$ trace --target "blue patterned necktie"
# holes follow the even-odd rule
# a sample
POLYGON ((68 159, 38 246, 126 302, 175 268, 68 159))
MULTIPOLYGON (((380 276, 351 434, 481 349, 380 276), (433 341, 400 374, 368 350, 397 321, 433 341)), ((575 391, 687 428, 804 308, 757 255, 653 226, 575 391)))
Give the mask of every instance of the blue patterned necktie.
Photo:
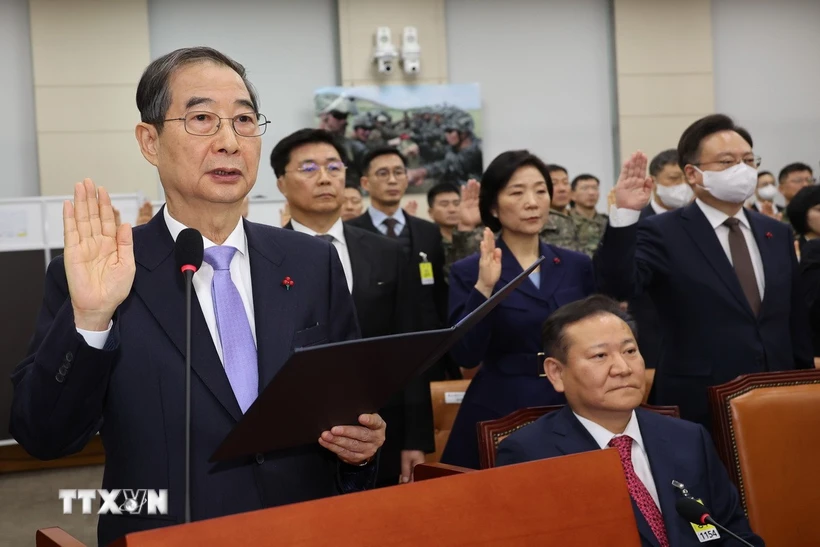
POLYGON ((214 246, 204 250, 204 260, 214 268, 212 287, 212 294, 217 327, 222 348, 224 369, 242 412, 246 412, 258 395, 258 380, 257 353, 249 321, 239 292, 230 275, 230 263, 237 249, 230 246, 214 246))

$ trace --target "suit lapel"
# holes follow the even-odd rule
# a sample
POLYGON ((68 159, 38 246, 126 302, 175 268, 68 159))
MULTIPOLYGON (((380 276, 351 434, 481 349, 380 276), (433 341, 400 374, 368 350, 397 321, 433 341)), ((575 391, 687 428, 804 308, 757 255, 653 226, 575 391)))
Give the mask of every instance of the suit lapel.
POLYGON ((344 232, 348 253, 350 258, 353 277, 353 293, 354 297, 364 288, 370 286, 371 266, 371 261, 373 257, 368 257, 368 250, 365 242, 362 241, 361 235, 350 229, 344 225, 344 232))
MULTIPOLYGON (((671 545, 677 545, 682 532, 678 526, 680 523, 675 506, 676 500, 676 494, 672 484, 672 480, 680 480, 683 476, 678 469, 676 464, 677 460, 672 442, 664 428, 654 423, 658 417, 652 415, 647 411, 636 409, 641 434, 660 503, 660 508, 663 515, 669 541, 671 545)), ((654 537, 647 523, 647 531, 654 537)))
MULTIPOLYGON (((562 266, 557 256, 547 244, 540 243, 540 253, 547 259, 540 264, 540 287, 536 287, 532 280, 528 279, 519 285, 518 290, 539 301, 547 302, 560 284, 566 268, 562 266)), ((498 286, 503 286, 511 281, 524 270, 500 236, 495 243, 502 251, 502 270, 498 286)))
MULTIPOLYGON (((282 282, 286 277, 296 274, 284 268, 284 253, 267 228, 245 221, 244 226, 248 241, 254 308, 259 374, 259 388, 260 394, 284 364, 289 356, 295 328, 295 323, 284 319, 294 315, 297 301, 293 293, 283 290, 282 282)), ((293 280, 298 284, 298 278, 293 280)))
POLYGON ((575 416, 569 406, 565 405, 561 410, 555 411, 558 413, 553 424, 553 430, 556 448, 560 452, 565 455, 575 454, 600 449, 593 437, 575 416))
MULTIPOLYGON (((771 241, 768 237, 759 219, 750 214, 744 210, 744 213, 749 221, 753 235, 760 253, 763 266, 764 286, 766 281, 773 279, 774 273, 774 258, 771 246, 771 241)), ((761 304, 759 315, 761 318, 766 308, 767 300, 766 295, 773 291, 765 292, 761 304)))
POLYGON ((737 276, 714 230, 708 220, 695 201, 684 208, 681 217, 684 221, 683 226, 700 250, 704 257, 741 307, 751 315, 752 311, 743 291, 737 276))
POLYGON ((566 266, 562 264, 560 259, 549 245, 541 242, 540 247, 541 254, 545 259, 540 266, 540 287, 538 290, 538 294, 542 301, 548 302, 550 298, 560 285, 564 277, 566 270, 566 266))
MULTIPOLYGON (((135 278, 134 289, 171 340, 184 359, 185 353, 185 295, 183 278, 176 268, 173 252, 174 243, 165 223, 162 210, 145 227, 135 247, 135 260, 143 268, 135 278)), ((242 414, 215 348, 212 338, 196 295, 192 289, 192 344, 191 353, 192 369, 214 396, 237 422, 242 414)))

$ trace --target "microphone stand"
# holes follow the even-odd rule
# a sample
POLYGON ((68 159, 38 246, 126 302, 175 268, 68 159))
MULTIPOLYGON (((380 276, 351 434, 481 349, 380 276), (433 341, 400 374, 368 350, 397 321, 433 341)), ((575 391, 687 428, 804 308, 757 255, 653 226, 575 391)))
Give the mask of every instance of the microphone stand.
POLYGON ((191 464, 190 441, 191 425, 191 341, 192 337, 191 330, 192 286, 192 281, 195 270, 190 267, 185 269, 186 313, 186 353, 185 398, 185 451, 184 455, 185 461, 184 523, 191 523, 191 494, 190 490, 191 474, 190 466, 191 464))
POLYGON ((732 537, 743 544, 749 547, 754 547, 752 544, 737 535, 729 530, 725 527, 717 523, 710 515, 705 518, 705 522, 714 526, 718 529, 732 537))

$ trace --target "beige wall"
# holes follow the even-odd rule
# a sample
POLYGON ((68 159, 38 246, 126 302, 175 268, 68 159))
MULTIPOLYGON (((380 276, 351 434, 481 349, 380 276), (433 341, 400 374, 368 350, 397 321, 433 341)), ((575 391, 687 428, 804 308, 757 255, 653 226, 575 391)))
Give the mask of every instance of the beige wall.
POLYGON ((665 149, 676 147, 681 133, 691 122, 714 111, 714 93, 711 14, 711 0, 614 0, 616 61, 621 161, 640 148, 650 157, 665 149))
POLYGON ((340 53, 342 85, 347 86, 420 83, 429 84, 443 84, 448 83, 444 0, 338 0, 340 53), (419 75, 406 76, 398 63, 391 74, 379 74, 372 59, 375 31, 380 26, 391 27, 392 39, 400 58, 403 30, 406 25, 416 27, 421 51, 421 69, 419 75))
POLYGON ((147 0, 29 0, 40 181, 40 194, 45 195, 71 194, 73 183, 88 176, 114 193, 130 193, 141 191, 149 198, 156 198, 158 185, 156 171, 141 156, 134 135, 134 128, 140 117, 135 104, 136 86, 143 70, 150 61, 147 10, 147 0))

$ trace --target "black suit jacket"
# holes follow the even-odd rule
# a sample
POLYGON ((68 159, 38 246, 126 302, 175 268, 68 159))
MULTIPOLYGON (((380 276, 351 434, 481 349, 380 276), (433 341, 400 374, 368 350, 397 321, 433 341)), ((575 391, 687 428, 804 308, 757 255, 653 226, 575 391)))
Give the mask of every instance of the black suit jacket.
MULTIPOLYGON (((405 229, 409 231, 410 241, 410 251, 406 259, 412 300, 414 304, 414 322, 417 330, 422 331, 447 327, 447 317, 448 287, 444 277, 444 266, 445 258, 440 229, 433 223, 416 217, 404 211, 406 222, 405 229), (419 265, 422 261, 422 252, 431 263, 435 282, 431 285, 422 285, 419 265)), ((346 224, 386 237, 373 224, 370 215, 367 211, 360 216, 351 220, 346 224)), ((453 368, 446 365, 430 369, 429 379, 444 380, 446 374, 457 375, 457 368, 445 372, 444 367, 453 368)))
MULTIPOLYGON (((48 269, 43 303, 27 358, 13 372, 14 393, 10 429, 15 439, 32 455, 45 461, 78 452, 99 430, 106 454, 102 489, 168 489, 168 515, 99 515, 98 541, 101 546, 131 532, 184 522, 185 341, 185 290, 174 260, 174 244, 161 211, 150 222, 133 230, 136 273, 130 294, 117 310, 108 340, 101 351, 87 345, 75 327, 62 256, 53 260, 48 269)), ((191 456, 192 521, 324 497, 373 485, 376 465, 354 468, 342 464, 335 455, 317 444, 214 464, 207 460, 242 416, 194 292, 192 309, 191 456)), ((335 247, 315 238, 245 221, 251 272, 258 359, 260 391, 273 379, 295 348, 359 338, 359 331, 353 304, 335 247), (281 281, 289 275, 296 284, 286 292, 281 281)))
MULTIPOLYGON (((343 228, 353 274, 353 299, 363 339, 414 331, 412 296, 409 291, 406 262, 401 245, 387 238, 347 224, 343 228)), ((388 425, 387 439, 381 450, 378 475, 380 484, 396 484, 400 469, 400 450, 419 450, 430 453, 435 451, 431 396, 426 384, 420 376, 410 384, 404 392, 395 397, 381 413, 388 425)), ((288 222, 287 228, 292 230, 292 224, 288 222)))
MULTIPOLYGON (((637 326, 637 338, 640 351, 645 362, 646 368, 655 368, 660 358, 662 343, 662 338, 657 311, 648 292, 637 296, 629 301, 629 311, 637 326)), ((651 204, 641 210, 639 222, 656 214, 651 204)))
POLYGON ((631 226, 619 228, 608 226, 595 258, 600 277, 599 284, 603 292, 623 301, 648 291, 656 307, 663 339, 663 346, 654 381, 654 400, 658 404, 679 406, 683 418, 710 426, 706 387, 727 382, 742 374, 813 367, 807 312, 798 285, 798 265, 794 254, 792 230, 788 225, 744 209, 762 258, 765 280, 764 296, 759 316, 754 315, 731 265, 713 229, 697 203, 652 217, 631 226))
POLYGON ((809 310, 813 353, 814 357, 820 357, 820 239, 807 240, 801 237, 800 242, 801 255, 800 268, 801 284, 805 302, 809 310))
MULTIPOLYGON (((651 469, 670 545, 682 547, 697 547, 701 545, 691 525, 676 513, 675 502, 681 494, 670 484, 675 480, 685 485, 691 496, 702 500, 705 506, 709 507, 715 520, 757 547, 762 547, 765 543, 751 529, 740 502, 739 496, 716 452, 711 438, 704 428, 687 421, 660 415, 640 408, 635 410, 645 450, 651 469)), ((502 466, 601 449, 592 436, 567 406, 561 410, 550 413, 507 437, 498 447, 497 465, 502 466)), ((633 501, 633 508, 643 547, 660 547, 647 521, 633 501)), ((721 533, 721 539, 713 544, 728 546, 740 546, 738 542, 721 533)))

